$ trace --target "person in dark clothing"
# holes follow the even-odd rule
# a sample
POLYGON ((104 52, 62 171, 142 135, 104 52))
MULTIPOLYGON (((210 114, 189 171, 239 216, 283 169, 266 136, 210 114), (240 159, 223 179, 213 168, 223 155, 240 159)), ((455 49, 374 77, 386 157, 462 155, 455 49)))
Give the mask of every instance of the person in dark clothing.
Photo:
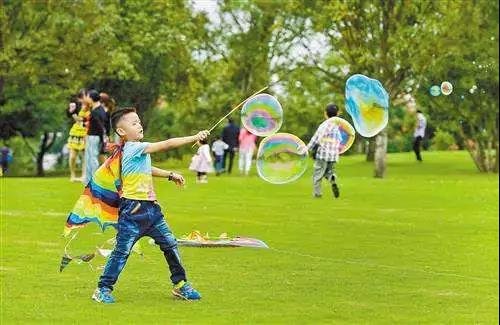
POLYGON ((413 152, 414 150, 417 161, 422 162, 421 151, 421 143, 425 136, 425 132, 427 124, 427 120, 423 114, 420 110, 416 110, 416 123, 414 133, 413 152))
POLYGON ((8 171, 8 167, 10 163, 12 160, 12 151, 6 146, 5 146, 0 149, 0 175, 0 176, 5 175, 8 171))
POLYGON ((228 124, 223 128, 222 135, 222 141, 226 143, 228 147, 224 152, 224 157, 222 163, 222 169, 225 170, 227 165, 227 171, 230 174, 232 170, 233 161, 234 159, 235 153, 238 149, 239 145, 239 131, 240 131, 239 127, 235 124, 231 118, 228 118, 228 124), (227 160, 229 157, 229 163, 227 164, 227 160))
POLYGON ((85 179, 83 179, 84 186, 88 183, 99 166, 99 155, 106 136, 106 128, 107 118, 106 113, 100 102, 100 98, 99 93, 95 90, 90 90, 87 95, 91 102, 91 109, 89 126, 85 143, 85 156, 86 168, 85 179))
POLYGON ((116 105, 114 99, 110 97, 107 93, 101 92, 99 95, 101 104, 106 114, 105 125, 106 132, 103 143, 101 144, 101 148, 99 156, 99 161, 101 165, 106 159, 106 147, 109 142, 114 142, 110 139, 111 131, 111 122, 110 117, 114 110, 116 105))

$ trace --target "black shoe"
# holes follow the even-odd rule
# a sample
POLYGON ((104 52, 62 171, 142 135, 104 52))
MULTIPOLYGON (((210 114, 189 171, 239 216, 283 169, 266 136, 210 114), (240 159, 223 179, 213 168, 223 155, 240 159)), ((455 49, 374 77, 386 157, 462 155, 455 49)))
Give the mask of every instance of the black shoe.
POLYGON ((338 198, 340 194, 339 189, 336 183, 333 183, 332 186, 332 191, 335 198, 338 198))
POLYGON ((320 194, 314 194, 313 197, 316 198, 322 198, 322 195, 320 194))

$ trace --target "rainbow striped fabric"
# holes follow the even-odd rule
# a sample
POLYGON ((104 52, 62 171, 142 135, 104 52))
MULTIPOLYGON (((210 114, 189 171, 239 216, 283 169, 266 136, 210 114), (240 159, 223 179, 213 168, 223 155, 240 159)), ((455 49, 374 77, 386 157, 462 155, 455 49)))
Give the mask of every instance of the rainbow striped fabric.
POLYGON ((116 145, 112 150, 114 151, 110 156, 97 170, 87 185, 68 216, 64 230, 64 236, 68 236, 72 230, 83 227, 90 222, 98 224, 103 232, 107 227, 116 225, 118 218, 118 213, 121 191, 121 180, 120 176, 121 170, 121 162, 123 145, 116 145))

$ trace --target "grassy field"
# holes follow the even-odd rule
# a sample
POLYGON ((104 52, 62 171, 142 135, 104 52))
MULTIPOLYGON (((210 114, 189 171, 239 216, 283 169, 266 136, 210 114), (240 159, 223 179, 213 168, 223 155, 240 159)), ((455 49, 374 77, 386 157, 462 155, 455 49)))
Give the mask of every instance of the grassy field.
POLYGON ((323 199, 311 198, 311 169, 297 182, 280 186, 266 183, 255 176, 210 176, 208 184, 195 184, 193 175, 186 171, 188 185, 183 191, 162 180, 156 181, 156 189, 170 225, 178 236, 195 229, 215 235, 223 232, 260 238, 270 246, 269 250, 244 248, 180 248, 191 281, 203 296, 203 301, 192 303, 172 299, 164 260, 158 249, 143 242, 146 259, 131 256, 114 292, 117 303, 113 305, 99 305, 90 299, 100 272, 91 270, 85 265, 71 265, 62 273, 57 272, 64 241, 60 235, 67 214, 81 190, 81 185, 71 183, 65 178, 1 178, 1 324, 52 323, 125 324, 322 323, 441 323, 498 324, 498 175, 479 175, 466 152, 424 152, 424 163, 418 164, 410 153, 389 155, 387 176, 384 180, 372 178, 372 164, 366 163, 363 156, 343 157, 338 169, 341 198, 333 199, 325 181, 323 199))

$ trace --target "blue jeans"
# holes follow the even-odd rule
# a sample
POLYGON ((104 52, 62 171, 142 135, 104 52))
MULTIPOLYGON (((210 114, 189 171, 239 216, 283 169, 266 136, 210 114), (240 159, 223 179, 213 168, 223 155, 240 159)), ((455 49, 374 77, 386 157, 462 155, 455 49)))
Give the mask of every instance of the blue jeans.
POLYGON ((117 226, 116 245, 108 260, 98 283, 98 287, 112 289, 125 265, 133 246, 141 237, 146 236, 152 237, 163 252, 171 273, 170 279, 174 285, 183 280, 186 281, 185 271, 181 264, 180 256, 178 252, 176 239, 165 221, 159 205, 155 202, 151 201, 141 201, 122 198, 120 203, 118 224, 117 226))
POLYGON ((86 137, 85 148, 85 162, 86 168, 85 175, 85 179, 83 179, 83 183, 85 187, 93 176, 95 172, 99 167, 99 161, 98 159, 100 151, 101 145, 101 141, 99 136, 90 135, 86 137))
POLYGON ((223 160, 224 156, 222 155, 215 155, 215 170, 218 174, 219 173, 223 170, 223 160))

